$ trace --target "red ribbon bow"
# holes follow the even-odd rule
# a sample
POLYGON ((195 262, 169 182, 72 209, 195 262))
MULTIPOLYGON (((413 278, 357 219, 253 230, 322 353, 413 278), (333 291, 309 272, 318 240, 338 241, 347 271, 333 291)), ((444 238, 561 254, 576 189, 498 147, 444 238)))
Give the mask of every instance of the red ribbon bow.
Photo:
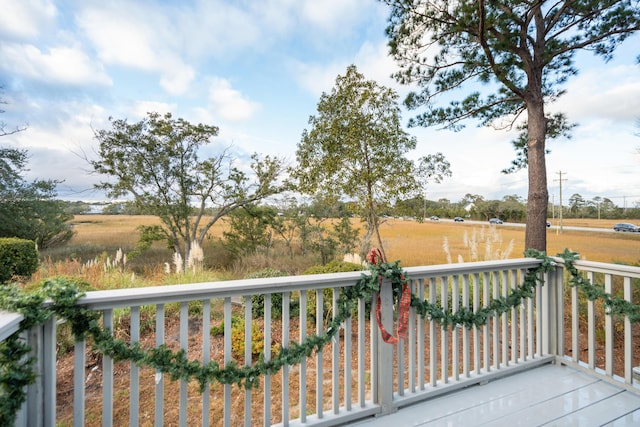
MULTIPOLYGON (((410 287, 406 282, 405 276, 401 275, 400 277, 402 281, 402 295, 399 303, 398 324, 398 337, 391 335, 386 329, 382 323, 381 314, 381 302, 380 293, 378 293, 376 309, 376 319, 381 332, 382 339, 387 343, 392 344, 398 343, 399 339, 406 339, 406 336, 408 328, 408 320, 411 297, 410 287)), ((384 262, 384 258, 379 249, 374 248, 366 255, 366 260, 373 265, 379 265, 384 262)), ((383 276, 379 277, 381 288, 383 281, 383 276)))

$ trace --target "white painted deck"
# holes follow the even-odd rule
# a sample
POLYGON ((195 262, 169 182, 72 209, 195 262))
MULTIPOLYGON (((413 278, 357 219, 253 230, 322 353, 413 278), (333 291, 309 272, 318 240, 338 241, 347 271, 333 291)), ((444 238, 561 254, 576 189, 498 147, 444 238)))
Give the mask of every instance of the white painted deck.
POLYGON ((549 364, 481 385, 474 386, 418 404, 400 409, 398 412, 352 424, 358 427, 407 427, 430 426, 601 426, 640 426, 640 396, 627 390, 570 367, 549 364))

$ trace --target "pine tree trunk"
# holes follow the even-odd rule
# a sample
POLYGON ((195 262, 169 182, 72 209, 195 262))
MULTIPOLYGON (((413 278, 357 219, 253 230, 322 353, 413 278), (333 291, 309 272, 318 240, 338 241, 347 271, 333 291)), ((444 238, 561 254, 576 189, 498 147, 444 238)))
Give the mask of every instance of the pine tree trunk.
POLYGON ((528 182, 529 180, 527 207, 525 241, 525 249, 534 249, 546 252, 547 234, 546 222, 548 203, 548 190, 545 151, 546 121, 542 97, 539 102, 532 102, 527 104, 528 118, 528 182))

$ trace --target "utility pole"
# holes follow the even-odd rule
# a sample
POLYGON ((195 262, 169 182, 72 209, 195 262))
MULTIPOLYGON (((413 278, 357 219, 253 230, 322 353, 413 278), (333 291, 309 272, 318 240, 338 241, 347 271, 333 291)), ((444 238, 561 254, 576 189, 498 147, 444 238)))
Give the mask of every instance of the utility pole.
POLYGON ((559 232, 562 233, 563 229, 563 215, 562 194, 562 182, 568 180, 562 178, 563 174, 563 172, 562 171, 558 171, 559 178, 553 181, 559 181, 559 196, 560 200, 559 219, 559 232))

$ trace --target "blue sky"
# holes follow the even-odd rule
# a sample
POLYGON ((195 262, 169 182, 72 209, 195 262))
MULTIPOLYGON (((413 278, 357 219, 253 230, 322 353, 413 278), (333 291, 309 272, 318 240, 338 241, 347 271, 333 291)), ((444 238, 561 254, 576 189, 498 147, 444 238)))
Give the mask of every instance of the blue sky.
MULTIPOLYGON (((331 90, 338 74, 344 74, 347 66, 354 63, 367 78, 395 89, 403 96, 410 88, 398 86, 389 76, 397 68, 388 56, 384 32, 388 8, 376 0, 274 0, 252 1, 186 0, 58 0, 0 0, 0 85, 5 86, 1 97, 8 102, 0 119, 10 127, 27 125, 26 131, 0 139, 0 143, 30 151, 29 178, 64 180, 58 191, 61 198, 73 200, 98 200, 104 197, 90 188, 100 178, 90 174, 82 153, 92 158, 96 145, 92 130, 108 128, 108 117, 138 121, 149 111, 172 112, 174 116, 221 127, 211 150, 231 145, 241 159, 254 152, 282 156, 295 162, 295 150, 310 115, 314 115, 320 95, 331 90)), ((567 94, 548 110, 565 112, 571 121, 579 123, 571 140, 551 143, 547 164, 550 195, 557 204, 559 199, 558 171, 563 171, 563 200, 576 192, 588 199, 607 196, 620 206, 631 206, 640 201, 640 140, 635 122, 640 118, 640 66, 634 62, 640 50, 638 35, 624 43, 609 64, 586 53, 579 56, 580 74, 566 84, 567 94)), ((453 176, 427 188, 427 198, 457 201, 469 192, 492 199, 514 194, 526 197, 527 179, 525 170, 511 176, 499 173, 515 155, 509 142, 515 135, 469 124, 461 133, 432 129, 408 129, 419 141, 412 158, 441 151, 451 163, 453 176)), ((413 112, 403 112, 405 123, 413 112)))

